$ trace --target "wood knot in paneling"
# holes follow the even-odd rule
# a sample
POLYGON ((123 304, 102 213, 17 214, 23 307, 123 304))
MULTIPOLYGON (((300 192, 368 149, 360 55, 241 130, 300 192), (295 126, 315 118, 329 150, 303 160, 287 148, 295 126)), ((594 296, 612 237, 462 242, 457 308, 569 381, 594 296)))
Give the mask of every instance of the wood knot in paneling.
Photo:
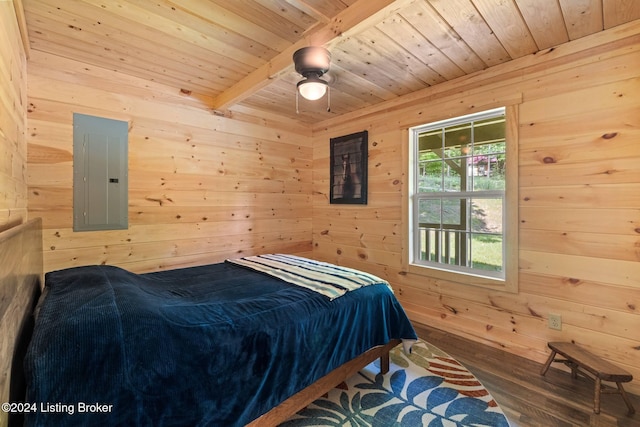
POLYGON ((612 133, 607 133, 602 135, 602 138, 606 140, 612 139, 616 137, 619 134, 616 132, 610 132, 612 133))
POLYGON ((159 204, 159 206, 163 206, 165 200, 171 203, 175 203, 174 202, 171 198, 165 196, 163 199, 157 198, 145 197, 145 200, 159 204))
POLYGON ((544 317, 531 308, 532 307, 527 306, 527 308, 530 314, 535 317, 540 318, 544 317))
POLYGON ((458 312, 454 307, 444 304, 443 303, 443 307, 454 314, 457 314, 458 312))

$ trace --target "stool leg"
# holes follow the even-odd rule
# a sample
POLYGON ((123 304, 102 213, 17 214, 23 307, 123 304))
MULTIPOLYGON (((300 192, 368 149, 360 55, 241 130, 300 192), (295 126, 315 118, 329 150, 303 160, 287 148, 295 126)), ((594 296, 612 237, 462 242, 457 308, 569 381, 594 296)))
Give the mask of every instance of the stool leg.
POLYGON ((548 359, 545 364, 541 370, 541 375, 544 376, 549 368, 554 359, 556 354, 555 350, 552 350, 552 351, 548 359))
POLYGON ((578 377, 578 366, 576 363, 572 362, 568 362, 571 369, 571 375, 573 379, 577 379, 578 377))
POLYGON ((620 382, 616 382, 617 387, 625 402, 629 410, 629 415, 635 414, 635 410, 628 396, 621 383, 620 382))
POLYGON ((594 413, 599 415, 600 411, 600 406, 601 384, 601 380, 598 376, 595 379, 595 384, 594 405, 594 413))

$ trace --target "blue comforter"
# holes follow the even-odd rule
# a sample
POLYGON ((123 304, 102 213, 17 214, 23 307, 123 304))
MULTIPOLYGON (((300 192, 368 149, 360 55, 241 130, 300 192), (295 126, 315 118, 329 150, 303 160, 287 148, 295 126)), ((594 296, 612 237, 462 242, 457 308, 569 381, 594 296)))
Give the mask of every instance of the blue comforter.
POLYGON ((25 363, 28 390, 26 399, 34 405, 26 417, 26 426, 243 426, 342 364, 374 346, 383 344, 394 338, 415 339, 416 335, 401 306, 385 284, 370 285, 350 292, 332 301, 317 293, 229 263, 211 265, 138 275, 113 266, 89 266, 51 272, 46 275, 47 294, 42 302, 25 363))

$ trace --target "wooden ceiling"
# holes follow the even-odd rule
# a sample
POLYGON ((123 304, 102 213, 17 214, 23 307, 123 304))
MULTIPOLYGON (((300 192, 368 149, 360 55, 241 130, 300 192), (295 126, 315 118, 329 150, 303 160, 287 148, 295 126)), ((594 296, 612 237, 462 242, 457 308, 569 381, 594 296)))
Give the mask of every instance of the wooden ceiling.
POLYGON ((303 122, 314 122, 396 98, 415 91, 469 74, 640 18, 640 0, 182 0, 22 0, 30 49, 51 53, 168 85, 187 93, 202 94, 212 98, 211 108, 222 112, 235 109, 256 110, 279 114, 303 122), (331 69, 327 76, 331 82, 331 111, 327 112, 326 100, 300 103, 300 113, 296 114, 295 83, 301 79, 293 68, 292 55, 296 49, 310 45, 323 45, 332 53, 331 69))

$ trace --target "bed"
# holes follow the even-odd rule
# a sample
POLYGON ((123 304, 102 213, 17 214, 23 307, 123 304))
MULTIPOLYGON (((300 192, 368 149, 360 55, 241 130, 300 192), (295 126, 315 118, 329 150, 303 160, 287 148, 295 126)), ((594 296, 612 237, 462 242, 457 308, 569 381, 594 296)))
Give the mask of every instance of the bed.
POLYGON ((152 425, 156 426, 197 425, 276 425, 378 357, 383 357, 402 340, 409 342, 417 337, 402 308, 385 282, 376 281, 328 296, 304 286, 288 283, 276 274, 258 271, 230 260, 222 263, 139 275, 113 266, 87 266, 46 273, 44 293, 37 308, 35 327, 25 360, 27 407, 23 407, 26 425, 152 425))

